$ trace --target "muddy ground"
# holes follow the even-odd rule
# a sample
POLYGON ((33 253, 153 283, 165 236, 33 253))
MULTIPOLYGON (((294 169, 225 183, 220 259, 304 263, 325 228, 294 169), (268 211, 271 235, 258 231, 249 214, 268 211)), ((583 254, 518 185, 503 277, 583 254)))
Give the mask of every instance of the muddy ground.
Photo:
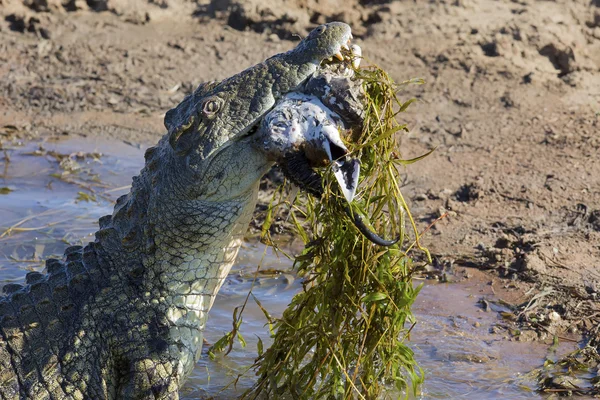
POLYGON ((398 81, 421 76, 427 84, 408 88, 402 96, 419 100, 404 117, 412 131, 403 138, 402 155, 409 159, 436 147, 436 151, 425 160, 406 168, 405 189, 421 230, 443 215, 423 239, 434 255, 434 267, 457 280, 468 279, 481 285, 481 296, 494 294, 508 303, 505 319, 492 328, 514 340, 549 340, 553 336, 597 339, 600 316, 600 71, 600 0, 433 0, 429 1, 343 0, 277 0, 273 2, 228 0, 0 0, 0 140, 4 143, 50 136, 104 136, 131 143, 154 144, 163 133, 163 115, 201 82, 225 78, 273 54, 291 49, 299 38, 317 24, 337 19, 349 23, 365 56, 385 69, 398 81))

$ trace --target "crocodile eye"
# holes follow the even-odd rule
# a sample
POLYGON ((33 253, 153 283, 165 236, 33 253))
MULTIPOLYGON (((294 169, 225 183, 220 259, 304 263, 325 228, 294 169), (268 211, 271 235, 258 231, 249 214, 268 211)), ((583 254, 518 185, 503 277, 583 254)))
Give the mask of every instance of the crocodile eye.
POLYGON ((315 32, 317 35, 321 35, 326 30, 326 26, 324 25, 322 25, 315 28, 315 32))
POLYGON ((202 111, 205 116, 209 118, 213 117, 220 109, 221 105, 219 101, 216 99, 209 99, 204 102, 202 111))

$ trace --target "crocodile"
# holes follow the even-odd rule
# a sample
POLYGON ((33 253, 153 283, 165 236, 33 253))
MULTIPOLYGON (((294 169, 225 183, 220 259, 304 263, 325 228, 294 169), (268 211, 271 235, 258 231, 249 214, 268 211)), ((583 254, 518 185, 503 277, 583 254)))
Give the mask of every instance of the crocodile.
POLYGON ((112 214, 100 218, 95 240, 84 246, 68 246, 62 259, 47 259, 45 273, 28 272, 23 285, 9 284, 3 287, 4 296, 0 298, 0 399, 178 399, 181 387, 201 355, 204 330, 209 310, 235 259, 257 202, 259 180, 283 154, 274 157, 255 144, 260 120, 287 94, 296 91, 313 75, 323 60, 339 55, 352 37, 349 25, 333 22, 317 27, 292 50, 274 56, 223 81, 203 83, 165 116, 166 133, 157 145, 145 151, 145 166, 133 180, 130 192, 117 200, 112 214))

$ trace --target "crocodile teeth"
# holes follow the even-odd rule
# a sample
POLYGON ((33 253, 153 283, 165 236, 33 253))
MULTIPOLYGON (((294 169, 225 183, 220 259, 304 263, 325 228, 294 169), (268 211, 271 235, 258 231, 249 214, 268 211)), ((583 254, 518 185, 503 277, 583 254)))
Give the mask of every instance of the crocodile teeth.
POLYGON ((344 60, 343 55, 339 52, 335 54, 334 53, 334 57, 338 59, 339 61, 343 61, 344 60))
POLYGON ((352 58, 352 64, 355 69, 358 69, 360 65, 362 53, 361 47, 357 45, 353 45, 351 46, 352 58))
POLYGON ((343 49, 344 49, 348 51, 350 50, 348 44, 344 44, 340 47, 343 49))

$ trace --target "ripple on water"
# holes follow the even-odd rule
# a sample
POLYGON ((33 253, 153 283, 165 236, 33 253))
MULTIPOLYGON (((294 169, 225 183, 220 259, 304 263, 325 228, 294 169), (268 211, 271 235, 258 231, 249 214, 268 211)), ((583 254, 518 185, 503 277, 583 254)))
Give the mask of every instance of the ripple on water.
POLYGON ((5 162, 0 179, 0 187, 8 187, 12 189, 10 193, 0 196, 0 281, 21 281, 23 275, 30 270, 40 270, 44 259, 54 255, 62 255, 64 248, 71 244, 86 243, 97 229, 99 217, 112 213, 113 203, 118 196, 127 192, 132 176, 138 173, 143 164, 143 150, 117 141, 77 139, 65 141, 53 141, 29 143, 21 147, 15 146, 7 150, 11 162, 5 162), (6 230, 13 227, 9 234, 6 230))

